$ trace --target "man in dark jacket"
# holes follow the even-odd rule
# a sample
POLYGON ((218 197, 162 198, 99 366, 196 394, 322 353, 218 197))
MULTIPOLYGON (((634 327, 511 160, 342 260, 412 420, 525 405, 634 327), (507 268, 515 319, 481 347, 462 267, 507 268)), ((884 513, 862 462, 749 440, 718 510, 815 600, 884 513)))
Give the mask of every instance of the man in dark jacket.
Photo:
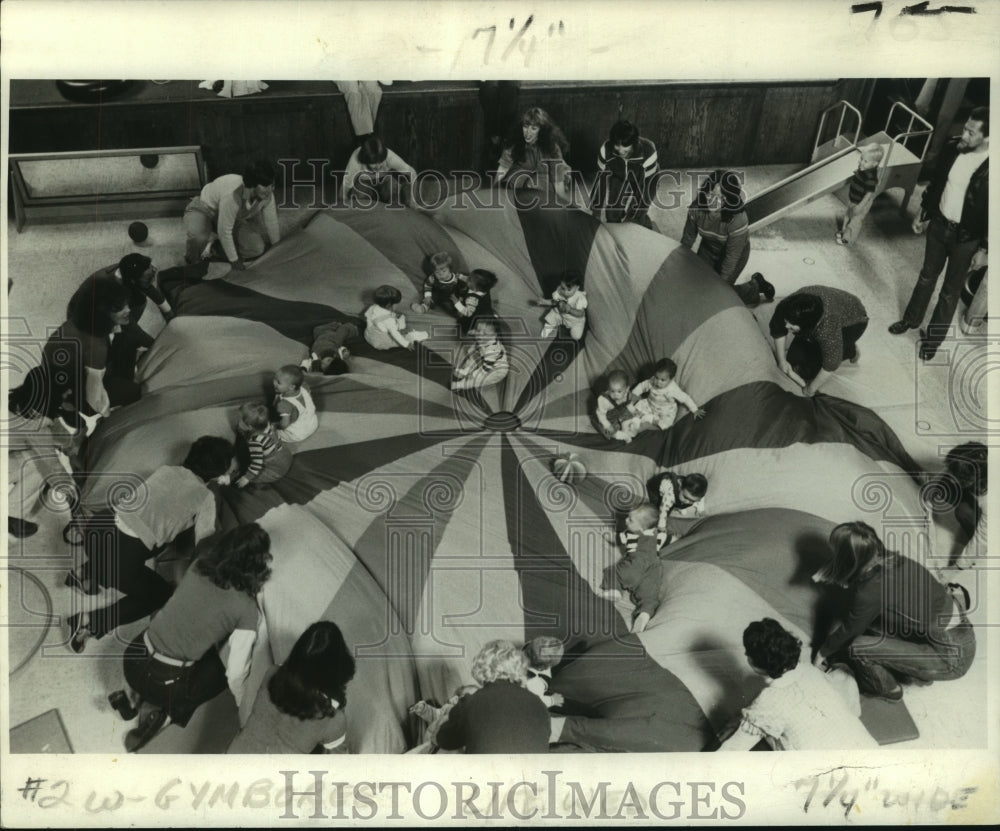
POLYGON ((966 121, 961 137, 950 140, 942 150, 933 176, 923 196, 921 214, 912 226, 915 233, 927 232, 924 262, 903 317, 888 328, 893 335, 920 327, 943 267, 946 274, 927 331, 921 331, 920 357, 924 360, 932 358, 948 332, 967 273, 970 269, 985 266, 988 228, 988 180, 989 108, 981 107, 973 110, 966 121))

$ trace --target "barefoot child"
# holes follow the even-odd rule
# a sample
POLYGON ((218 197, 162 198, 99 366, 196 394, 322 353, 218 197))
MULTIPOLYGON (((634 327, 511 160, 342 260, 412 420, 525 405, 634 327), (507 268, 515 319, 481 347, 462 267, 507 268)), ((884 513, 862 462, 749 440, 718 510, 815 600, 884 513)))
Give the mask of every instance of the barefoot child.
POLYGON ((365 310, 365 325, 364 335, 369 344, 378 350, 388 350, 400 346, 414 351, 417 343, 427 339, 428 332, 407 329, 405 316, 395 312, 394 308, 402 299, 402 293, 392 285, 381 285, 374 291, 374 303, 365 310))
POLYGON ((676 363, 670 359, 662 359, 655 365, 653 375, 648 379, 639 383, 633 388, 632 393, 641 399, 637 407, 642 419, 643 428, 655 426, 662 430, 672 426, 676 417, 678 401, 686 406, 692 413, 696 419, 702 418, 706 413, 674 380, 677 370, 676 363))
POLYGON ((631 393, 626 372, 614 369, 608 376, 608 386, 606 391, 597 397, 596 417, 603 435, 609 439, 615 439, 630 442, 641 429, 641 420, 637 410, 638 398, 631 393))
POLYGON ((303 369, 294 365, 285 365, 279 369, 275 376, 273 383, 275 394, 274 404, 279 420, 276 433, 283 442, 298 442, 307 438, 315 432, 318 427, 318 418, 315 406, 308 387, 304 385, 303 369))

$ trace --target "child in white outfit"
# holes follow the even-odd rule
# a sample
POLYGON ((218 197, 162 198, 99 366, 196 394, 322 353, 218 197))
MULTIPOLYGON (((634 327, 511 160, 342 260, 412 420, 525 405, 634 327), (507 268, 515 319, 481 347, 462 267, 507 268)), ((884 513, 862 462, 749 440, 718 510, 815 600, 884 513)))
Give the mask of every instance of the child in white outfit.
POLYGON ((364 315, 366 324, 364 335, 370 345, 379 350, 388 350, 398 346, 413 350, 418 342, 425 341, 429 334, 423 331, 407 330, 405 317, 395 312, 393 307, 402 300, 402 293, 392 285, 381 285, 374 292, 374 304, 367 308, 364 315))
POLYGON ((655 365, 652 377, 639 383, 633 388, 632 393, 641 399, 637 405, 643 427, 648 428, 655 426, 662 430, 673 426, 677 411, 677 402, 684 404, 692 413, 697 420, 705 416, 705 411, 673 380, 677 371, 676 363, 670 359, 663 359, 655 365))
POLYGON ((312 435, 318 428, 318 418, 315 406, 308 387, 304 385, 304 376, 301 368, 294 365, 287 365, 280 368, 275 375, 273 383, 275 394, 274 405, 279 418, 277 429, 278 436, 285 442, 300 442, 312 435))
POLYGON ((559 326, 566 326, 573 341, 582 339, 586 321, 587 297, 582 288, 582 278, 577 272, 567 272, 562 275, 559 287, 552 293, 552 307, 544 317, 544 326, 541 332, 543 338, 555 335, 559 326))

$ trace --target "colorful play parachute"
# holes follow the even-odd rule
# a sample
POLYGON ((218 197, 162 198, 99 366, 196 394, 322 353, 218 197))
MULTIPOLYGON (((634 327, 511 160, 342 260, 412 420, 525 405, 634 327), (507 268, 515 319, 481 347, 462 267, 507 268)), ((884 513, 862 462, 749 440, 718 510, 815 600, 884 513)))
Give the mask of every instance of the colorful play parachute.
POLYGON ((479 392, 452 393, 447 385, 459 340, 455 321, 438 311, 407 315, 409 325, 430 334, 416 350, 375 351, 362 340, 352 345, 349 375, 307 377, 320 417, 319 431, 297 446, 291 472, 268 490, 223 492, 223 523, 260 521, 274 537, 275 575, 262 594, 268 634, 255 654, 254 678, 285 657, 301 630, 319 617, 337 621, 357 653, 359 672, 350 689, 349 741, 356 752, 401 752, 417 740, 406 708, 419 698, 443 700, 470 678, 471 658, 487 640, 554 635, 567 645, 552 686, 574 706, 560 741, 587 750, 698 751, 761 687, 744 660, 741 633, 749 621, 770 615, 810 643, 818 594, 809 577, 830 553, 826 541, 833 523, 879 514, 919 515, 916 466, 890 429, 868 409, 831 396, 800 397, 776 368, 765 335, 732 290, 678 243, 634 225, 604 226, 583 212, 556 207, 476 206, 468 193, 433 213, 385 209, 319 213, 245 272, 172 286, 177 313, 140 366, 144 398, 104 422, 91 445, 94 476, 83 498, 90 509, 102 506, 120 473, 147 474, 162 463, 179 463, 190 441, 203 433, 231 437, 238 403, 268 398, 274 370, 305 358, 314 326, 332 319, 356 321, 379 284, 399 287, 405 311, 418 296, 428 254, 448 250, 458 271, 487 268, 500 278, 494 294, 511 368, 504 382, 479 392), (617 557, 615 519, 646 497, 649 480, 664 469, 708 476, 707 514, 667 549, 660 607, 643 634, 629 634, 631 604, 603 599, 600 582, 617 557), (679 383, 708 414, 697 421, 685 410, 670 430, 645 432, 629 444, 604 439, 591 422, 596 390, 610 369, 623 369, 634 380, 664 356, 677 361, 679 383), (530 303, 549 296, 565 270, 580 271, 590 304, 584 340, 540 339, 544 310, 530 303), (572 451, 587 475, 573 484, 552 475, 552 459, 572 451))

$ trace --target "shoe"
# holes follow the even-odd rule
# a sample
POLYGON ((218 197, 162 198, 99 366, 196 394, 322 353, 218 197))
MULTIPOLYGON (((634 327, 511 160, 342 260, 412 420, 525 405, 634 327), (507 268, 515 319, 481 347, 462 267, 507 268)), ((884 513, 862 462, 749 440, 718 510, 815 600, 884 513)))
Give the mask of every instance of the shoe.
POLYGON ((68 618, 67 622, 71 637, 69 643, 70 647, 74 653, 80 654, 84 651, 86 643, 93 634, 89 629, 87 624, 81 624, 81 614, 76 614, 68 618))
POLYGON ((109 694, 108 700, 112 707, 124 720, 129 721, 135 719, 138 713, 137 709, 133 706, 127 694, 124 690, 119 690, 109 694))
POLYGON ((147 744, 164 726, 167 719, 166 710, 156 707, 143 714, 137 727, 131 730, 126 734, 124 742, 126 751, 130 753, 136 752, 147 744))
POLYGON ((937 352, 938 344, 928 341, 924 330, 920 330, 920 337, 919 356, 922 361, 928 361, 934 358, 937 352))
POLYGON ((911 327, 909 324, 902 320, 892 323, 888 328, 888 330, 891 334, 896 335, 902 334, 916 327, 911 327))
POLYGON ((881 693, 873 697, 875 697, 890 701, 901 701, 904 695, 902 686, 898 684, 892 689, 881 693))
POLYGON ((99 594, 99 588, 90 580, 86 585, 75 572, 71 571, 67 575, 64 581, 64 585, 77 591, 83 594, 91 596, 99 594))
POLYGON ((9 515, 8 520, 8 532, 15 537, 20 538, 24 538, 29 537, 37 533, 39 527, 36 523, 9 515))
POLYGON ((774 285, 765 279, 761 273, 757 272, 751 276, 751 280, 756 283, 759 293, 763 295, 767 303, 773 301, 776 293, 774 285))
POLYGON ((947 589, 956 601, 960 603, 964 612, 968 612, 971 607, 971 597, 969 591, 963 585, 953 582, 947 584, 947 589))
POLYGON ((848 245, 848 242, 841 236, 839 234, 836 240, 837 244, 842 245, 848 245))
POLYGON ((849 362, 853 365, 859 364, 860 356, 860 349, 855 346, 855 352, 854 356, 849 359, 849 362))

